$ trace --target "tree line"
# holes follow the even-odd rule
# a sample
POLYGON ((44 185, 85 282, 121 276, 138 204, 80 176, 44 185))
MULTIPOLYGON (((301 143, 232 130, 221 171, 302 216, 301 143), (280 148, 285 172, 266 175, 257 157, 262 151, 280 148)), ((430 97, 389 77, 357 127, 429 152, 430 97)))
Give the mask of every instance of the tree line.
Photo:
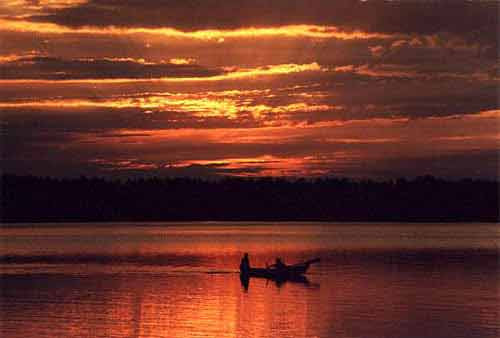
POLYGON ((495 222, 499 220, 498 182, 493 181, 466 179, 454 181, 425 176, 415 178, 380 181, 336 178, 298 179, 270 178, 224 178, 216 180, 209 180, 190 178, 139 178, 124 180, 85 177, 66 179, 45 177, 1 175, 1 222, 113 221, 340 221, 388 221, 437 222, 484 221, 495 222))

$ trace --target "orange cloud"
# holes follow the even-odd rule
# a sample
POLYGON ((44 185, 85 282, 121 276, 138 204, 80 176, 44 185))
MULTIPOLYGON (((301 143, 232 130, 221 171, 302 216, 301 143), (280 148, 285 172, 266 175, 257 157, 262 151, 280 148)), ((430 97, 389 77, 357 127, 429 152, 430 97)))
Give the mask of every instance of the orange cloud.
MULTIPOLYGON (((188 142, 194 140, 219 144, 231 144, 268 143, 273 144, 293 142, 306 139, 318 141, 322 143, 341 143, 357 145, 370 144, 379 145, 401 142, 408 144, 420 144, 422 151, 426 151, 424 144, 437 148, 431 140, 437 138, 447 138, 451 140, 470 139, 486 136, 485 139, 492 140, 499 134, 494 123, 500 115, 500 110, 495 110, 463 115, 455 117, 432 117, 413 120, 405 118, 374 118, 362 120, 336 121, 327 121, 310 124, 285 124, 278 126, 268 126, 257 128, 182 129, 144 130, 116 130, 117 140, 123 140, 123 137, 130 137, 138 141, 142 140, 151 143, 175 140, 184 140, 188 142)), ((113 138, 107 138, 108 141, 113 142, 113 138)), ((395 151, 397 147, 391 146, 395 151)))
POLYGON ((172 110, 189 113, 194 116, 203 118, 212 117, 224 117, 230 119, 236 119, 240 113, 249 112, 256 120, 270 114, 282 114, 298 112, 312 112, 338 109, 337 107, 321 104, 311 104, 300 102, 284 105, 272 106, 261 104, 253 104, 251 100, 245 100, 241 96, 256 95, 265 91, 244 91, 234 90, 232 91, 214 92, 187 94, 180 94, 164 93, 160 95, 153 95, 142 97, 119 97, 99 100, 81 99, 58 99, 18 102, 0 102, 0 108, 16 108, 27 107, 48 108, 56 110, 67 108, 99 107, 106 108, 134 108, 147 109, 149 114, 153 110, 165 111, 172 110))
POLYGON ((195 63, 196 60, 192 58, 172 58, 168 61, 172 64, 179 65, 187 65, 195 63))
POLYGON ((85 3, 88 0, 39 0, 35 1, 29 0, 2 0, 2 3, 0 5, 0 13, 7 13, 11 15, 23 15, 27 16, 31 14, 41 13, 59 9, 67 8, 85 3))
POLYGON ((197 77, 172 77, 150 78, 120 78, 98 79, 70 79, 56 80, 34 79, 0 79, 0 83, 104 83, 147 82, 201 82, 231 80, 246 78, 251 78, 265 76, 271 76, 282 75, 305 72, 311 72, 326 71, 318 63, 314 62, 309 64, 285 64, 271 65, 254 68, 226 68, 227 73, 220 75, 197 77))
POLYGON ((264 155, 250 158, 225 158, 210 160, 196 160, 182 161, 169 165, 169 167, 178 168, 185 168, 193 165, 214 166, 224 169, 237 170, 241 170, 241 172, 231 172, 231 176, 306 176, 316 176, 327 174, 330 169, 326 167, 336 161, 334 156, 328 158, 321 156, 307 156, 283 157, 271 155, 264 155), (320 167, 325 165, 325 168, 320 167))
POLYGON ((128 129, 115 130, 108 134, 95 132, 76 135, 75 143, 83 145, 91 143, 97 144, 104 149, 121 149, 130 156, 107 161, 101 158, 101 163, 94 162, 105 167, 127 170, 133 169, 141 170, 173 168, 187 168, 191 166, 204 166, 219 169, 220 173, 231 175, 260 176, 310 176, 328 174, 334 169, 338 171, 357 166, 361 163, 375 162, 398 157, 425 157, 430 153, 436 156, 444 156, 481 149, 488 151, 495 150, 500 136, 493 120, 499 115, 500 111, 464 115, 460 118, 428 118, 413 120, 393 118, 344 121, 333 121, 299 125, 284 125, 277 127, 244 128, 194 129, 170 129, 156 130, 128 129), (165 154, 165 149, 171 149, 172 145, 188 151, 170 156, 165 154))
POLYGON ((440 71, 426 72, 419 71, 417 66, 413 65, 389 64, 364 64, 358 66, 350 65, 338 66, 333 68, 334 72, 352 73, 372 77, 408 78, 433 79, 449 78, 484 81, 498 81, 499 77, 495 74, 489 73, 486 71, 478 71, 471 73, 464 73, 440 71))
POLYGON ((126 159, 106 159, 98 158, 89 161, 89 163, 93 163, 101 166, 104 170, 108 170, 112 171, 117 170, 140 170, 146 171, 158 168, 158 165, 150 163, 145 163, 136 158, 126 159))
POLYGON ((335 143, 356 144, 372 144, 387 143, 391 143, 396 142, 400 140, 399 138, 327 138, 323 141, 330 143, 335 143))
POLYGON ((21 60, 25 58, 30 58, 40 56, 43 54, 35 50, 33 50, 28 53, 22 54, 16 54, 0 55, 0 64, 3 63, 15 62, 21 60))
POLYGON ((348 40, 371 39, 385 39, 394 38, 394 35, 379 33, 370 33, 357 30, 353 31, 343 31, 333 26, 305 25, 289 25, 278 27, 252 27, 227 30, 221 30, 215 29, 187 32, 172 28, 120 28, 111 26, 99 28, 101 27, 86 26, 79 28, 72 28, 52 23, 33 22, 22 20, 18 20, 0 19, 0 30, 22 32, 31 32, 51 34, 82 34, 105 35, 132 35, 137 34, 158 35, 173 38, 180 38, 222 42, 226 39, 237 38, 262 38, 279 36, 295 38, 333 39, 348 40))

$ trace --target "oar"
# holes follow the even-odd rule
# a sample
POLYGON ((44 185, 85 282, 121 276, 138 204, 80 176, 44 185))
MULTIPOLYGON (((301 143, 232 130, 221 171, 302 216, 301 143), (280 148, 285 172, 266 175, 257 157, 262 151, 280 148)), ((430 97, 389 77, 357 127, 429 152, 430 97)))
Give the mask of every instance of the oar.
POLYGON ((320 262, 320 258, 317 258, 304 262, 304 264, 308 265, 320 262))
POLYGON ((320 262, 320 258, 314 258, 316 259, 309 260, 301 263, 297 263, 290 266, 300 266, 313 264, 319 262, 320 262))

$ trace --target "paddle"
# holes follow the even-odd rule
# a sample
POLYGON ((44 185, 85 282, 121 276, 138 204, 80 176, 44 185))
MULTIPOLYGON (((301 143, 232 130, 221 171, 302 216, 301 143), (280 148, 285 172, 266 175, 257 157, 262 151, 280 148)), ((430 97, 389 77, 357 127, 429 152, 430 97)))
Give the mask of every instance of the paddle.
POLYGON ((308 265, 320 262, 320 258, 316 258, 311 260, 310 260, 303 263, 304 264, 308 265))

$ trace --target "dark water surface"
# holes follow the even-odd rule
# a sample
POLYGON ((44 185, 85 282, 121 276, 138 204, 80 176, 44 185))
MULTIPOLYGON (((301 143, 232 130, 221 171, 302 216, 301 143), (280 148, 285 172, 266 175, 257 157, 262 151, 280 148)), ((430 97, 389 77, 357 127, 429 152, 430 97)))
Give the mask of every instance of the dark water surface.
POLYGON ((1 250, 0 264, 1 272, 0 335, 6 337, 344 337, 499 337, 500 327, 500 278, 499 261, 500 229, 497 224, 422 224, 196 223, 185 224, 163 223, 120 223, 116 224, 31 224, 4 225, 0 230, 1 250), (252 265, 262 266, 279 256, 289 263, 320 256, 322 261, 311 268, 306 282, 278 284, 260 279, 251 279, 247 290, 242 286, 237 269, 243 252, 249 252, 252 265))

